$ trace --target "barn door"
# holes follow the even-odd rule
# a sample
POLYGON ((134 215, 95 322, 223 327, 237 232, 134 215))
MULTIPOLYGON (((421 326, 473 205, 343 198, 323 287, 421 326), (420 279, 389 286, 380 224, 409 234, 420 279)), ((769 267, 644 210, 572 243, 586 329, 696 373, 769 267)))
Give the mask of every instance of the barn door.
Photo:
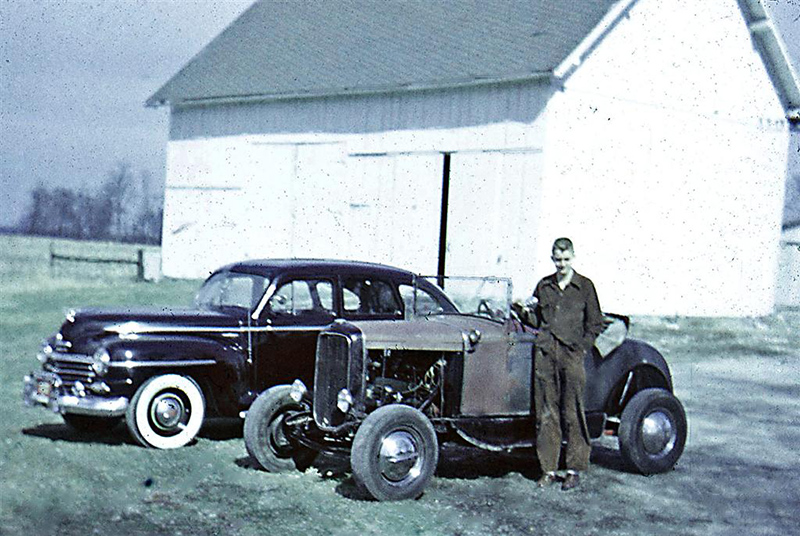
POLYGON ((541 153, 537 151, 486 151, 482 152, 452 154, 450 160, 449 187, 445 271, 447 275, 502 276, 516 276, 523 268, 532 248, 530 238, 534 236, 541 178, 541 153))
POLYGON ((389 264, 429 274, 435 273, 437 262, 437 251, 441 196, 441 156, 437 154, 383 154, 385 155, 353 156, 348 159, 347 172, 348 215, 346 236, 341 244, 357 258, 389 264))

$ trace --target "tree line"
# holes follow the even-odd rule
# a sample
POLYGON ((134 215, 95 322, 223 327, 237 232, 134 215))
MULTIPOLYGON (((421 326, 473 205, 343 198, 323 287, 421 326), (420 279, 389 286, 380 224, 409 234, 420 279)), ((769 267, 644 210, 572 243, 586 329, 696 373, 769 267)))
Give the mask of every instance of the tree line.
POLYGON ((122 163, 111 171, 99 189, 78 188, 61 186, 39 186, 32 191, 30 205, 21 222, 21 230, 27 234, 78 239, 106 240, 152 244, 160 244, 163 212, 163 193, 147 172, 135 173, 130 164, 122 163))

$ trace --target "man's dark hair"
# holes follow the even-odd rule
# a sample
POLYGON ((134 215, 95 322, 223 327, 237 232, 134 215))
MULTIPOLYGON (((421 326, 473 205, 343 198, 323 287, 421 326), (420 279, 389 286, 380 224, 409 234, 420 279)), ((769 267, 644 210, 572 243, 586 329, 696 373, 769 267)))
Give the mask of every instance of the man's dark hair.
POLYGON ((561 237, 554 241, 552 249, 553 253, 557 251, 568 251, 574 253, 574 247, 572 242, 569 238, 561 237))

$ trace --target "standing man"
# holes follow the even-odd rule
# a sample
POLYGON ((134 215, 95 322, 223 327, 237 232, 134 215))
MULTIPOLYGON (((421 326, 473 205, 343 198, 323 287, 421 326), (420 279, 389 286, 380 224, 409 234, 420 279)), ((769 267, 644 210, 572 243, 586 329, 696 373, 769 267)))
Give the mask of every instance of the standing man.
POLYGON ((537 285, 533 295, 538 301, 532 311, 516 302, 515 309, 524 320, 539 328, 534 359, 533 397, 536 414, 536 450, 543 476, 537 482, 541 488, 555 482, 563 440, 566 444, 565 450, 567 474, 562 483, 562 490, 572 489, 579 484, 579 472, 588 468, 591 447, 584 412, 584 393, 585 381, 584 356, 605 327, 597 295, 592 281, 576 272, 572 267, 575 252, 570 238, 558 238, 553 244, 551 257, 556 269, 555 273, 542 279, 537 285))

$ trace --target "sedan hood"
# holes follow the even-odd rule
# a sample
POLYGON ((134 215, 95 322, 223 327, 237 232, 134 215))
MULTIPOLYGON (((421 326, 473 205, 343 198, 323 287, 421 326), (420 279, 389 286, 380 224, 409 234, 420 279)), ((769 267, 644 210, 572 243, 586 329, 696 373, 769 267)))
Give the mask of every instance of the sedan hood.
POLYGON ((61 329, 61 334, 64 340, 74 341, 93 337, 106 332, 125 334, 163 332, 194 331, 204 328, 218 329, 240 326, 246 319, 246 312, 242 311, 238 314, 199 310, 200 309, 162 307, 152 308, 89 308, 74 310, 67 313, 67 318, 61 329))

